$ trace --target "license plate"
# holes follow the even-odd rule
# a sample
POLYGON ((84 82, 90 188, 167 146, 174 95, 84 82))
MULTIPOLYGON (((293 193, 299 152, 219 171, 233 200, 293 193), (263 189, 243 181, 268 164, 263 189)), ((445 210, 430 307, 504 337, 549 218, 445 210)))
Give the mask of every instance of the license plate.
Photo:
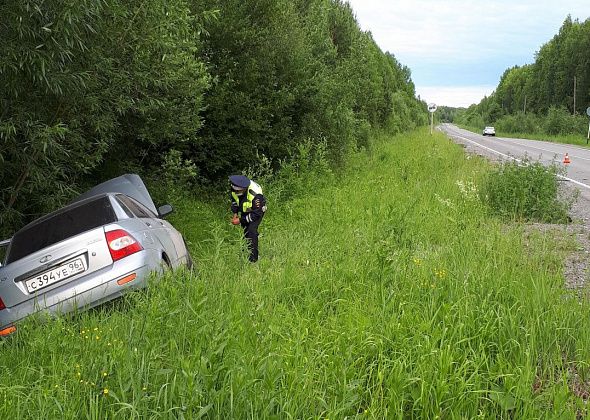
POLYGON ((48 271, 42 273, 25 281, 25 284, 29 293, 37 291, 43 288, 73 276, 86 270, 85 262, 83 258, 76 258, 48 271))

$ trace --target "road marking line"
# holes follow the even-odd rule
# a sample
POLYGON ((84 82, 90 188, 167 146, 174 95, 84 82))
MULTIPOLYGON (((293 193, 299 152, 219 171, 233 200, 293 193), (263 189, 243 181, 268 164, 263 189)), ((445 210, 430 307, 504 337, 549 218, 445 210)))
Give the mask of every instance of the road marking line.
MULTIPOLYGON (((510 143, 515 144, 519 146, 535 149, 548 152, 548 153, 552 153, 556 156, 561 154, 561 152, 557 152, 539 147, 529 145, 520 143, 514 139, 508 138, 502 138, 500 139, 505 140, 510 143)), ((590 161, 590 159, 588 158, 582 157, 580 156, 570 155, 570 157, 575 157, 579 159, 590 161)))
MULTIPOLYGON (((502 156, 516 161, 522 164, 522 160, 490 148, 482 145, 474 141, 459 135, 455 134, 458 138, 465 140, 489 151, 493 152, 502 156)), ((571 182, 577 185, 590 189, 590 185, 585 184, 568 177, 557 174, 557 177, 571 182)))
POLYGON ((456 134, 458 138, 462 139, 474 144, 479 147, 483 148, 487 150, 495 153, 507 158, 510 159, 514 160, 520 163, 523 161, 519 159, 490 148, 486 146, 480 144, 472 140, 456 134))
POLYGON ((557 176, 562 179, 566 180, 583 187, 590 189, 590 185, 585 184, 575 180, 568 177, 563 176, 558 174, 557 176))

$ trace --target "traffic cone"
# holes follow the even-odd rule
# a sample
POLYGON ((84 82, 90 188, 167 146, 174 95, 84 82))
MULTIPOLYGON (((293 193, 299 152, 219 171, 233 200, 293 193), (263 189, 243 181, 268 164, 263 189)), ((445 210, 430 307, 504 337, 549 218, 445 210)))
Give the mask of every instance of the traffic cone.
POLYGON ((571 162, 570 158, 568 153, 566 153, 564 157, 563 163, 566 164, 570 164, 571 162))

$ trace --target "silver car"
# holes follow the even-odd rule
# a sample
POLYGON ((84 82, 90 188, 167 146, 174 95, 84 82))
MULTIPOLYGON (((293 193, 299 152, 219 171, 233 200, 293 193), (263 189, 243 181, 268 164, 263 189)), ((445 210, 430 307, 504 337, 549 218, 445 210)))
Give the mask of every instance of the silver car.
POLYGON ((65 313, 78 309, 87 309, 118 297, 127 290, 146 287, 149 274, 184 265, 191 267, 192 261, 182 235, 163 217, 172 212, 172 206, 166 205, 156 208, 144 184, 138 175, 128 174, 103 183, 93 188, 68 205, 29 224, 14 234, 11 239, 0 242, 0 247, 7 247, 3 263, 0 269, 0 336, 6 336, 16 331, 15 323, 36 312, 65 313))

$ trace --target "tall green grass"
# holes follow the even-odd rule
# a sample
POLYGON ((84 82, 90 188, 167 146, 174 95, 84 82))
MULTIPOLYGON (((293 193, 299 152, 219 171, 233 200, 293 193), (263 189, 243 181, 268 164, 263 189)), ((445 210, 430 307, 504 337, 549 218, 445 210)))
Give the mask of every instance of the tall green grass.
POLYGON ((563 170, 554 164, 547 167, 539 162, 532 162, 525 158, 525 162, 508 161, 500 164, 487 174, 482 184, 480 196, 489 207, 492 213, 510 220, 547 222, 554 223, 564 223, 568 221, 568 213, 575 198, 575 193, 566 198, 559 196, 558 175, 562 174, 563 170))
POLYGON ((155 282, 147 291, 131 294, 116 303, 66 319, 41 323, 34 319, 21 325, 16 335, 0 343, 0 418, 190 418, 478 418, 572 418, 586 413, 588 362, 590 356, 589 307, 587 300, 572 298, 564 291, 560 252, 552 238, 540 233, 523 235, 524 228, 491 218, 478 197, 479 185, 489 169, 486 161, 469 157, 442 135, 429 136, 424 130, 391 139, 352 160, 348 169, 328 183, 282 202, 276 186, 269 188, 269 210, 261 227, 261 261, 249 265, 239 230, 230 225, 227 203, 186 200, 178 204, 174 224, 184 231, 198 263, 198 274, 177 271, 155 282))

